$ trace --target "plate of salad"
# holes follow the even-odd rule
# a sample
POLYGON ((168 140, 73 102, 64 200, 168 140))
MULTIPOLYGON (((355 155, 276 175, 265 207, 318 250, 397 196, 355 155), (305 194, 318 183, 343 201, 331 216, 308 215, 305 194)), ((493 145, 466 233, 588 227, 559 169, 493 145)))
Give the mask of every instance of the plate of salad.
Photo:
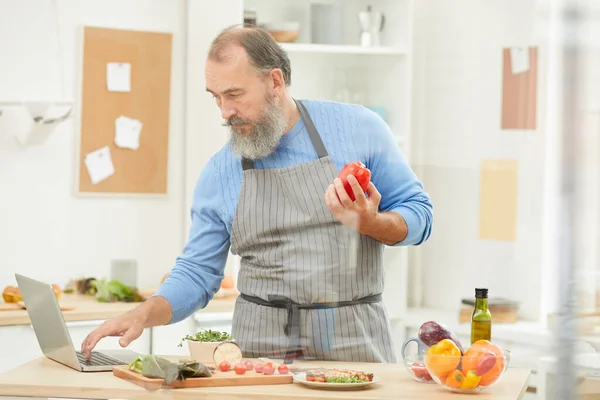
POLYGON ((299 372, 294 375, 294 382, 315 388, 329 390, 353 390, 365 388, 379 382, 379 378, 370 373, 360 371, 344 369, 334 369, 319 368, 315 369, 311 369, 305 372, 299 372))

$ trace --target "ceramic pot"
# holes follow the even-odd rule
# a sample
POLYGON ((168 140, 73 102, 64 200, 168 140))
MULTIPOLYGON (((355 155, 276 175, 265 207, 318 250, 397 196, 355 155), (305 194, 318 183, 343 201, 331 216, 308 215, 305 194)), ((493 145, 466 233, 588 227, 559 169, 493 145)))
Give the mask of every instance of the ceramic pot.
POLYGON ((191 359, 206 365, 207 364, 214 364, 213 355, 216 347, 223 342, 204 342, 189 340, 187 340, 191 359))

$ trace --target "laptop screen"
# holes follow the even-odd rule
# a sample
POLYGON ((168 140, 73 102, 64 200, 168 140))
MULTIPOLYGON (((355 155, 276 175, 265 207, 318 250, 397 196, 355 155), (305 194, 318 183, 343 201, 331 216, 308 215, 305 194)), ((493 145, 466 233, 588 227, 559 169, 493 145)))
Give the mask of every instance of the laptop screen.
POLYGON ((74 366, 79 364, 75 350, 60 308, 51 286, 49 285, 21 275, 15 274, 29 317, 42 352, 49 358, 65 364, 74 366))

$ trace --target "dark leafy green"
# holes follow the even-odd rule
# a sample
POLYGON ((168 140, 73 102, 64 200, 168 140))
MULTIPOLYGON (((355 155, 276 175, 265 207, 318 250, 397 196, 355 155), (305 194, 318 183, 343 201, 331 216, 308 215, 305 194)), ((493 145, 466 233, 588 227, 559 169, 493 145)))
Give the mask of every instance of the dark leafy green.
POLYGON ((212 376, 211 371, 203 364, 196 362, 174 363, 163 358, 152 355, 139 356, 129 364, 128 369, 141 374, 146 377, 165 380, 165 384, 169 385, 176 380, 183 380, 194 377, 208 377, 212 376))
POLYGON ((210 330, 202 329, 197 332, 195 336, 187 335, 183 338, 178 346, 181 347, 183 343, 183 341, 187 340, 205 342, 218 342, 229 341, 233 340, 232 336, 226 332, 222 332, 210 330))
POLYGON ((212 372, 208 368, 208 367, 203 364, 198 362, 193 361, 191 362, 187 362, 179 365, 179 380, 185 380, 186 378, 197 377, 208 377, 212 376, 212 372))

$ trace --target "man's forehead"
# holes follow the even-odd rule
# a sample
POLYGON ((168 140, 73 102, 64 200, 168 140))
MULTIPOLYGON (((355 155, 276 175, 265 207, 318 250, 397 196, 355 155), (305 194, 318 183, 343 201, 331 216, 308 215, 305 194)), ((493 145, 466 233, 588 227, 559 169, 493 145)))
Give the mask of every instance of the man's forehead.
POLYGON ((237 63, 242 63, 248 64, 248 58, 247 54, 245 50, 242 46, 236 45, 230 45, 221 49, 218 53, 216 59, 224 62, 237 63))
POLYGON ((247 56, 243 48, 236 46, 223 50, 218 59, 208 59, 206 65, 206 81, 208 88, 213 91, 221 91, 226 89, 237 82, 248 78, 251 73, 247 56))

